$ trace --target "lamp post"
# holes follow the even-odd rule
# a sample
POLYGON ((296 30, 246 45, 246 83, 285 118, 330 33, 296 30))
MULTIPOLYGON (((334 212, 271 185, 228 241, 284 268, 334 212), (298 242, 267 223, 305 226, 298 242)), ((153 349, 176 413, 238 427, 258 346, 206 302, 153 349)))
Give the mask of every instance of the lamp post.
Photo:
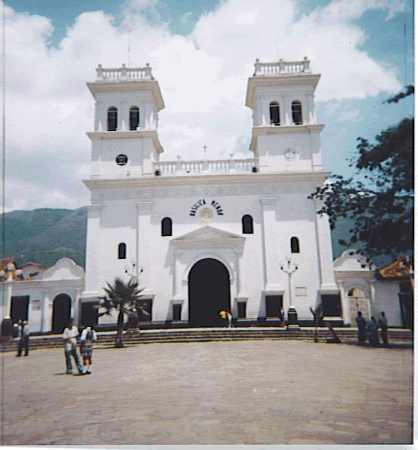
POLYGON ((144 267, 140 266, 137 270, 136 261, 134 258, 131 261, 131 265, 125 265, 124 268, 124 273, 128 275, 130 277, 131 281, 137 282, 139 285, 140 281, 137 277, 144 271, 144 267))
POLYGON ((298 321, 297 312, 293 304, 293 301, 291 287, 291 277, 294 272, 298 269, 298 263, 292 261, 291 257, 287 256, 285 261, 280 262, 280 269, 288 275, 288 286, 289 298, 288 319, 287 328, 299 328, 298 321))
MULTIPOLYGON (((13 276, 19 276, 23 273, 20 269, 16 269, 14 263, 8 263, 5 270, 0 270, 0 275, 3 279, 3 283, 5 283, 6 287, 5 292, 6 290, 7 306, 6 313, 1 325, 1 336, 12 336, 12 326, 13 328, 12 320, 10 316, 12 296, 13 276)), ((3 306, 5 302, 4 295, 3 296, 3 306)))

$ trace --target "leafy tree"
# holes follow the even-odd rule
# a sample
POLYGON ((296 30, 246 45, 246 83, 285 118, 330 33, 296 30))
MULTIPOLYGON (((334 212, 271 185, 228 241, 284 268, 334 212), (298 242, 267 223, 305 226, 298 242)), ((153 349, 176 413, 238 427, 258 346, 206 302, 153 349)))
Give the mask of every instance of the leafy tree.
POLYGON ((105 315, 111 315, 112 311, 116 310, 118 314, 117 323, 117 333, 115 341, 115 347, 120 348, 124 347, 123 340, 123 336, 124 314, 137 314, 140 312, 148 314, 138 303, 143 289, 138 289, 138 283, 131 279, 127 284, 119 278, 116 278, 113 285, 108 284, 103 289, 107 294, 101 298, 98 306, 99 312, 98 317, 105 315))
MULTIPOLYGON (((357 243, 363 243, 362 252, 371 257, 381 255, 386 255, 394 258, 407 254, 412 254, 413 245, 414 193, 414 176, 413 141, 414 119, 405 118, 396 126, 390 127, 376 136, 374 144, 361 137, 357 146, 358 153, 350 162, 350 167, 354 167, 358 179, 351 178, 345 179, 340 175, 332 175, 328 183, 319 188, 307 198, 323 200, 323 205, 318 214, 328 214, 331 228, 335 229, 338 218, 349 218, 354 220, 349 242, 340 239, 339 244, 349 247, 357 243)), ((395 102, 414 93, 414 86, 408 86, 405 91, 387 100, 387 103, 395 102)))

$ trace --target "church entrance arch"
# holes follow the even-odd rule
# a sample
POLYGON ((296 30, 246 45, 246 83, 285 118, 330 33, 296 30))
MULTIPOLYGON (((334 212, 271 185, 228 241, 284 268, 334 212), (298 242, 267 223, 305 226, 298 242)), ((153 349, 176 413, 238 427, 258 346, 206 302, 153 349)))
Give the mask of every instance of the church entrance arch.
POLYGON ((189 324, 193 327, 210 327, 225 326, 225 320, 218 315, 221 310, 230 311, 230 289, 229 274, 227 268, 219 261, 211 258, 207 258, 199 261, 193 266, 189 273, 188 287, 189 299, 189 324))
POLYGON ((71 312, 71 298, 66 294, 60 294, 55 297, 53 304, 52 327, 52 334, 59 334, 63 333, 64 329, 68 326, 71 312))

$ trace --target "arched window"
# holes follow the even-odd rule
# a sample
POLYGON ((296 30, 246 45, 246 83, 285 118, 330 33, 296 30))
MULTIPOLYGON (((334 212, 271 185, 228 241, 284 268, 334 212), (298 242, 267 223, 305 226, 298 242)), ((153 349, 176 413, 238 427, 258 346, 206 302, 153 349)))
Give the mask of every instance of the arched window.
POLYGON ((292 104, 292 119, 294 124, 296 125, 300 125, 303 123, 302 118, 302 106, 300 101, 293 101, 292 104))
POLYGON ((291 253, 300 253, 299 240, 297 237, 292 237, 291 240, 291 253))
POLYGON ((242 233, 245 234, 253 234, 253 220, 251 216, 249 215, 244 215, 242 218, 242 233))
POLYGON ((118 259, 126 259, 126 244, 124 243, 120 243, 118 247, 118 259))
POLYGON ((279 126, 280 124, 280 108, 278 103, 274 101, 270 103, 270 124, 275 126, 279 126))
POLYGON ((116 131, 117 129, 117 108, 115 107, 110 107, 108 108, 107 119, 107 130, 110 131, 116 131))
POLYGON ((172 236, 172 220, 169 218, 167 217, 163 219, 161 223, 161 235, 164 236, 172 236))
POLYGON ((132 106, 130 109, 129 120, 129 124, 131 132, 132 131, 137 130, 137 128, 139 125, 139 117, 140 119, 139 112, 139 108, 136 106, 132 106))

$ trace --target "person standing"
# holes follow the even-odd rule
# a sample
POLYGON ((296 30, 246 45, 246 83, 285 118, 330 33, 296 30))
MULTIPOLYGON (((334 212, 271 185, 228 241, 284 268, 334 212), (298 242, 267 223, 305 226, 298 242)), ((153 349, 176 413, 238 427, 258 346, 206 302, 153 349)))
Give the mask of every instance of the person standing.
POLYGON ((92 362, 93 342, 97 341, 97 336, 95 331, 90 327, 86 327, 83 331, 81 335, 80 342, 81 340, 80 347, 81 351, 83 360, 83 364, 84 368, 86 374, 92 374, 92 362))
POLYGON ((22 351, 24 348, 25 352, 24 356, 28 356, 29 352, 29 338, 30 330, 28 324, 28 322, 26 321, 19 320, 19 336, 18 351, 16 356, 19 357, 22 355, 22 351))
POLYGON ((232 321, 233 317, 231 313, 229 312, 227 312, 227 318, 228 324, 228 328, 232 328, 232 321))
POLYGON ((356 319, 355 318, 358 328, 358 341, 359 345, 363 346, 365 345, 366 335, 366 329, 367 329, 365 320, 362 316, 362 312, 358 311, 356 319))
POLYGON ((387 338, 388 323, 387 318, 384 311, 383 310, 380 314, 379 321, 378 323, 380 328, 381 328, 381 337, 383 342, 383 346, 387 348, 388 346, 388 336, 387 338))
POLYGON ((377 331, 378 327, 378 325, 375 318, 372 316, 370 321, 367 324, 367 329, 369 333, 370 339, 370 344, 374 347, 379 347, 380 343, 377 331))
POLYGON ((85 374, 82 366, 79 354, 77 348, 77 337, 79 333, 78 328, 74 324, 75 322, 73 318, 70 318, 69 325, 63 332, 63 339, 65 343, 65 355, 67 371, 66 374, 72 374, 72 368, 71 355, 74 359, 75 363, 80 375, 84 375, 85 374))

